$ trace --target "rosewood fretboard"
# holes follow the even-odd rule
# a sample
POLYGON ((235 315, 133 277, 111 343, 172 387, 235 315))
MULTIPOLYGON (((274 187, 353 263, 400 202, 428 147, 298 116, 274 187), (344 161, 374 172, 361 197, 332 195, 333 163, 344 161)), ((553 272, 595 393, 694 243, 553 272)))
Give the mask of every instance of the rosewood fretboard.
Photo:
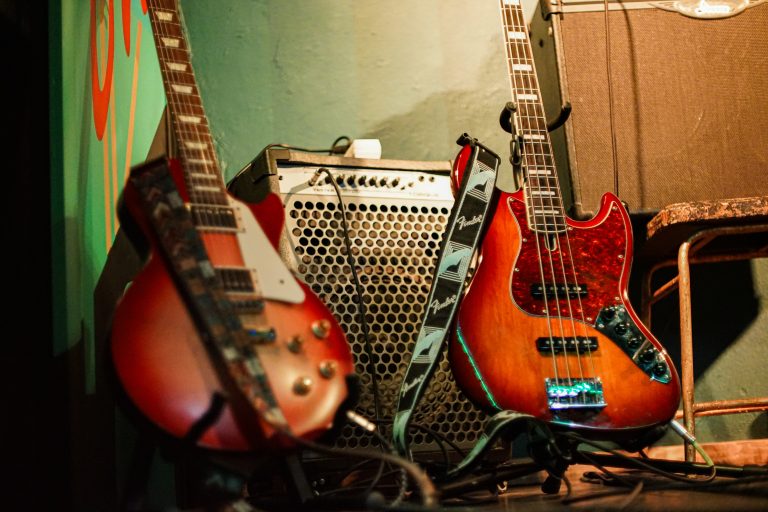
POLYGON ((515 129, 522 138, 523 172, 526 179, 524 187, 529 225, 532 230, 544 233, 550 233, 564 230, 566 226, 561 193, 552 153, 546 118, 542 101, 527 28, 520 0, 500 0, 500 5, 505 46, 513 100, 517 107, 515 129))
POLYGON ((179 156, 184 172, 187 190, 196 220, 203 224, 226 228, 232 224, 233 218, 228 207, 228 199, 207 119, 191 63, 191 56, 176 0, 149 0, 150 16, 159 62, 179 156))

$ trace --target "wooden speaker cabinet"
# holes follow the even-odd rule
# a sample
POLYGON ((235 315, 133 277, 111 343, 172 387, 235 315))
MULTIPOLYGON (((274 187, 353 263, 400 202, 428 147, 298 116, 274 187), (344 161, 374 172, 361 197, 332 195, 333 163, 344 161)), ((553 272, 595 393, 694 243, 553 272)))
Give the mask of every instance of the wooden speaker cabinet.
MULTIPOLYGON (((687 201, 768 195, 768 4, 755 5, 735 17, 713 20, 695 19, 662 9, 648 2, 627 1, 609 3, 610 51, 620 196, 634 213, 654 213, 668 204, 687 201)), ((575 206, 585 212, 597 211, 601 194, 614 189, 606 64, 604 2, 567 0, 553 5, 552 29, 538 36, 541 44, 554 43, 562 101, 570 101, 573 109, 566 128, 567 153, 575 206)), ((538 38, 534 22, 534 41, 538 38)))

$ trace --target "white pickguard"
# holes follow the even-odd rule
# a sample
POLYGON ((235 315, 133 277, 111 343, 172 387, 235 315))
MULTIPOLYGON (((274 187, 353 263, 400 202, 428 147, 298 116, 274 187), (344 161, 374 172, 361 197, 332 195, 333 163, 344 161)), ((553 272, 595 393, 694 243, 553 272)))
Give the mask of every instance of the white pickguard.
POLYGON ((248 207, 232 198, 228 198, 231 207, 234 211, 241 228, 238 232, 237 236, 246 268, 254 272, 258 279, 257 286, 265 299, 281 301, 291 303, 302 303, 305 298, 304 292, 294 277, 268 239, 248 207))

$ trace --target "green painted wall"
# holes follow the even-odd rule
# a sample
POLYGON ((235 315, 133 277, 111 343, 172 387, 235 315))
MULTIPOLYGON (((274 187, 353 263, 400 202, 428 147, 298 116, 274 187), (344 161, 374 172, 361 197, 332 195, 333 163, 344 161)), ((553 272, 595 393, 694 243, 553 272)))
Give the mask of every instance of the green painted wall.
MULTIPOLYGON (((91 8, 88 1, 61 1, 61 91, 53 97, 61 113, 61 145, 63 184, 63 211, 53 213, 62 223, 63 230, 54 233, 55 242, 65 246, 64 276, 66 290, 59 290, 56 332, 60 335, 55 341, 54 351, 57 355, 81 343, 85 345, 84 351, 88 370, 87 387, 93 389, 94 350, 93 345, 93 293, 118 227, 115 215, 115 206, 129 167, 143 161, 154 137, 165 103, 148 16, 142 12, 140 0, 135 0, 129 4, 131 23, 129 49, 124 46, 121 4, 115 5, 113 13, 115 28, 112 34, 107 28, 102 33, 98 27, 109 27, 109 2, 95 2, 97 55, 106 64, 110 42, 114 43, 112 87, 104 93, 109 100, 101 136, 97 135, 93 97, 99 93, 91 88, 90 29, 91 8), (137 80, 134 97, 133 81, 137 80)), ((99 71, 99 88, 105 88, 107 66, 103 65, 99 71)))

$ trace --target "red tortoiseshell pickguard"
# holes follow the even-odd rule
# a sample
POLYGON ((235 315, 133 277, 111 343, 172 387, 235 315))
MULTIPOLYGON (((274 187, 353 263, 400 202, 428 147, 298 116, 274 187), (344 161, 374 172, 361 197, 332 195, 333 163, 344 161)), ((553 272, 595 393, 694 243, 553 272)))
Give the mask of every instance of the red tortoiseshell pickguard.
POLYGON ((516 197, 507 196, 507 208, 518 221, 521 239, 521 246, 511 277, 512 296, 516 305, 529 314, 546 317, 545 307, 553 316, 557 310, 564 317, 571 317, 591 323, 597 316, 601 308, 617 303, 622 293, 620 284, 628 255, 629 231, 618 205, 614 205, 607 216, 599 224, 574 222, 569 219, 567 231, 558 235, 558 247, 552 251, 546 248, 543 235, 537 235, 528 228, 525 212, 525 204, 516 197), (562 284, 586 286, 587 292, 586 297, 568 299, 560 292, 557 299, 544 300, 533 298, 530 285, 542 283, 542 273, 545 284, 562 284))

